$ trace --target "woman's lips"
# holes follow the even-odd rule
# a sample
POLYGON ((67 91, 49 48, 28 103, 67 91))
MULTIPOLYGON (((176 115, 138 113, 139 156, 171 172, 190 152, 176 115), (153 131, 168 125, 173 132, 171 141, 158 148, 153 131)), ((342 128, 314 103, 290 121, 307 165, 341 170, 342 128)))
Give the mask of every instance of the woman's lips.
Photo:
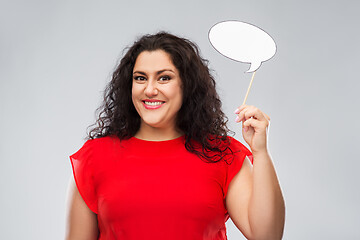
POLYGON ((143 105, 146 109, 157 109, 161 107, 165 102, 159 101, 142 101, 143 105))

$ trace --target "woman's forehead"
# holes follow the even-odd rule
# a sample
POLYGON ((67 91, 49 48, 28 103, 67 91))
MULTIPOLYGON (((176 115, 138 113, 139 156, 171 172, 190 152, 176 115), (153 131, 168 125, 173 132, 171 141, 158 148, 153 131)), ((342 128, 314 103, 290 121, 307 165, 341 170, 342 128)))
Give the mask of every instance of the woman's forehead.
POLYGON ((144 51, 139 54, 135 62, 134 68, 133 70, 134 72, 138 71, 145 72, 156 72, 168 70, 177 73, 177 70, 172 61, 170 54, 162 50, 157 50, 153 51, 144 51))

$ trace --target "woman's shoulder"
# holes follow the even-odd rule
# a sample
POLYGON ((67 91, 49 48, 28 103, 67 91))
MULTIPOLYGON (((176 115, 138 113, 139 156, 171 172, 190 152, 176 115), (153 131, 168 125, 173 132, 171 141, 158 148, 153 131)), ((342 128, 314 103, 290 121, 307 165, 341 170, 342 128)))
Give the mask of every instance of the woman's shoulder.
POLYGON ((240 141, 235 138, 231 136, 227 136, 227 140, 231 146, 243 146, 243 145, 240 141))
POLYGON ((119 138, 115 135, 108 135, 106 136, 90 138, 87 138, 87 141, 92 142, 94 144, 106 144, 114 142, 119 141, 119 138))
POLYGON ((228 135, 226 136, 209 135, 208 139, 211 140, 209 141, 218 145, 227 146, 231 146, 242 145, 242 143, 238 141, 238 140, 233 137, 228 135))
POLYGON ((119 138, 113 135, 111 135, 107 136, 94 138, 88 138, 85 143, 85 145, 87 145, 91 148, 95 150, 99 150, 104 149, 110 147, 112 147, 120 142, 119 138))
POLYGON ((247 156, 248 155, 251 155, 251 152, 245 145, 235 138, 231 136, 227 136, 227 142, 229 143, 229 147, 230 147, 232 151, 237 152, 245 152, 247 156))

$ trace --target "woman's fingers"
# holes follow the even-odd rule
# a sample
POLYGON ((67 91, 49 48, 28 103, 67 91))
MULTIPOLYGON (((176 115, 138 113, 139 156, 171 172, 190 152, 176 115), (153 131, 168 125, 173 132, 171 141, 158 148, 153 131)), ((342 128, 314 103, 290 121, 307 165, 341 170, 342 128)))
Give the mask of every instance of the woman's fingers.
POLYGON ((234 112, 238 114, 238 117, 236 118, 236 122, 239 122, 248 120, 249 118, 253 118, 258 120, 260 121, 264 121, 268 122, 270 119, 270 117, 266 114, 262 112, 257 108, 254 106, 242 105, 234 112))
POLYGON ((243 122, 243 129, 244 127, 246 131, 249 127, 254 127, 252 128, 257 129, 259 130, 263 129, 265 130, 267 126, 267 123, 262 121, 259 121, 253 118, 250 118, 243 122))
POLYGON ((257 152, 261 151, 265 149, 266 151, 267 131, 268 127, 270 123, 270 117, 264 113, 254 106, 242 105, 235 111, 238 115, 235 122, 242 122, 243 132, 242 131, 244 140, 248 143, 250 147, 253 152, 257 152))

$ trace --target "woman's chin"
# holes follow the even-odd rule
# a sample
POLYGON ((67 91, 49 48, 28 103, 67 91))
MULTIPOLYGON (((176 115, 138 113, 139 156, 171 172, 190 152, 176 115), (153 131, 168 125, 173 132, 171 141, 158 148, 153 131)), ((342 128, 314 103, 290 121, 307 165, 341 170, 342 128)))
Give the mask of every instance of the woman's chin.
POLYGON ((161 119, 143 119, 142 121, 143 127, 158 128, 163 128, 166 126, 163 126, 162 121, 159 120, 161 119))

